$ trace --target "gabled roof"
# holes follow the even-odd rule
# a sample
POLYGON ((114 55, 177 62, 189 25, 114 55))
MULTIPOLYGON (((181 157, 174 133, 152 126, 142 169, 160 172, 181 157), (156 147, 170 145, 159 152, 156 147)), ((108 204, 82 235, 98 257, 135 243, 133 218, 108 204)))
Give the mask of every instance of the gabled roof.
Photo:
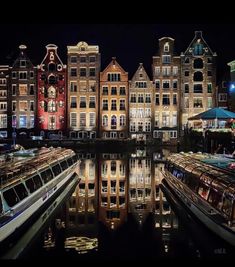
POLYGON ((55 54, 59 61, 62 66, 65 66, 60 58, 57 53, 58 46, 57 46, 54 44, 48 44, 46 47, 47 51, 45 56, 40 65, 39 66, 43 64, 43 63, 46 59, 48 55, 48 51, 52 49, 53 50, 55 51, 55 54))
POLYGON ((141 80, 145 80, 150 81, 150 79, 143 65, 143 63, 139 63, 139 64, 138 68, 133 76, 133 79, 132 77, 131 82, 138 80, 140 80, 139 77, 139 73, 142 72, 143 74, 143 79, 141 80))
POLYGON ((195 31, 195 35, 193 39, 190 44, 186 50, 183 54, 189 54, 189 53, 191 54, 189 50, 191 49, 189 48, 192 48, 194 43, 196 43, 199 38, 200 40, 200 42, 204 44, 208 49, 207 55, 209 51, 209 54, 213 55, 217 55, 216 54, 212 52, 212 51, 205 40, 202 35, 202 31, 195 31))
POLYGON ((112 60, 111 61, 107 66, 101 73, 107 72, 106 71, 114 66, 116 67, 114 68, 120 69, 118 70, 122 72, 129 73, 125 71, 119 64, 116 59, 116 57, 112 57, 112 60))
POLYGON ((18 60, 23 60, 21 59, 28 61, 31 65, 33 68, 34 66, 29 58, 25 52, 25 51, 27 48, 27 46, 25 45, 20 45, 20 47, 19 45, 20 53, 12 65, 12 68, 14 68, 16 64, 20 61, 18 60))

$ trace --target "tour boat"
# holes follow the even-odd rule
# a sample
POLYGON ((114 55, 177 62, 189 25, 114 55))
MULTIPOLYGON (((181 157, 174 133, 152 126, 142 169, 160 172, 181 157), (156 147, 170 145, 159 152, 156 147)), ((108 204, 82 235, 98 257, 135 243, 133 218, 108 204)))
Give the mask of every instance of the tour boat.
POLYGON ((234 172, 219 168, 219 167, 207 164, 201 160, 196 155, 185 153, 181 153, 177 154, 172 154, 167 158, 164 171, 163 172, 163 178, 162 183, 164 184, 176 194, 179 198, 191 211, 196 217, 215 233, 223 239, 234 246, 235 246, 235 179, 234 172))
POLYGON ((78 175, 78 166, 79 162, 77 156, 73 150, 62 148, 54 148, 41 151, 39 151, 38 155, 29 160, 10 163, 0 167, 0 177, 1 181, 0 190, 0 243, 9 237, 19 228, 23 225, 58 192, 65 188, 75 174, 78 175))

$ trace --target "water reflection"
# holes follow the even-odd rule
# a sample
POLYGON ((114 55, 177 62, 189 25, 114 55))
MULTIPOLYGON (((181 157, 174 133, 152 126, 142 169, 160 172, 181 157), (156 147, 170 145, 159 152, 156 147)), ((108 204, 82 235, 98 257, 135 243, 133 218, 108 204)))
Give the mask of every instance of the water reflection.
MULTIPOLYGON (((177 210, 161 189, 162 176, 161 171, 164 166, 161 160, 169 153, 168 149, 153 153, 145 150, 137 150, 131 153, 116 153, 110 154, 104 153, 94 154, 80 153, 78 157, 82 160, 80 166, 80 183, 70 197, 63 205, 57 215, 52 219, 42 235, 37 241, 32 251, 37 247, 37 256, 49 258, 62 257, 81 259, 87 255, 89 260, 100 259, 112 259, 116 257, 127 259, 157 259, 163 257, 188 257, 195 258, 202 257, 205 253, 205 248, 191 232, 187 225, 192 225, 199 235, 207 231, 201 231, 201 226, 196 223, 191 224, 192 217, 185 223, 183 219, 177 215, 177 210)), ((208 233, 207 238, 213 254, 215 250, 215 241, 208 233)), ((216 249, 224 248, 222 243, 216 249)))

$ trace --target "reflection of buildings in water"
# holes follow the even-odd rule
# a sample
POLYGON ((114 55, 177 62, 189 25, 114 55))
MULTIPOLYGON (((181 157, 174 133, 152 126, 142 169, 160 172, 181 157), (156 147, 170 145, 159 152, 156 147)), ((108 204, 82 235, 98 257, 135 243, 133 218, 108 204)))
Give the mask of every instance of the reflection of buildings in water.
POLYGON ((129 160, 129 210, 134 216, 141 226, 147 216, 152 210, 152 184, 151 157, 146 157, 146 151, 144 150, 141 151, 137 150, 136 154, 132 154, 129 160))
POLYGON ((101 154, 100 166, 99 175, 99 212, 99 220, 103 222, 110 229, 115 229, 119 226, 126 220, 127 216, 127 163, 127 159, 121 154, 101 154))
POLYGON ((97 168, 96 159, 90 157, 90 154, 79 156, 81 160, 79 171, 79 176, 81 179, 75 190, 66 203, 64 208, 61 209, 61 213, 57 215, 57 219, 52 222, 50 227, 44 236, 44 248, 49 247, 51 242, 57 248, 57 244, 54 241, 64 227, 64 235, 63 246, 67 249, 74 249, 80 253, 85 253, 92 249, 97 247, 95 239, 98 233, 97 218, 97 179, 97 168), (59 219, 62 227, 59 227, 59 219))

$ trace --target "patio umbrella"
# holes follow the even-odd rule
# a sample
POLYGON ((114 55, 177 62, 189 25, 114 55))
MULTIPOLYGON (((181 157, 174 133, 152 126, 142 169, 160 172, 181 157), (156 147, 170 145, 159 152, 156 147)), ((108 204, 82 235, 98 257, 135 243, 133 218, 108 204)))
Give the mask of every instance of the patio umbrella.
POLYGON ((235 113, 221 108, 216 107, 206 111, 198 114, 192 117, 188 118, 188 120, 217 120, 215 119, 219 120, 226 119, 224 120, 231 119, 235 119, 235 113))

